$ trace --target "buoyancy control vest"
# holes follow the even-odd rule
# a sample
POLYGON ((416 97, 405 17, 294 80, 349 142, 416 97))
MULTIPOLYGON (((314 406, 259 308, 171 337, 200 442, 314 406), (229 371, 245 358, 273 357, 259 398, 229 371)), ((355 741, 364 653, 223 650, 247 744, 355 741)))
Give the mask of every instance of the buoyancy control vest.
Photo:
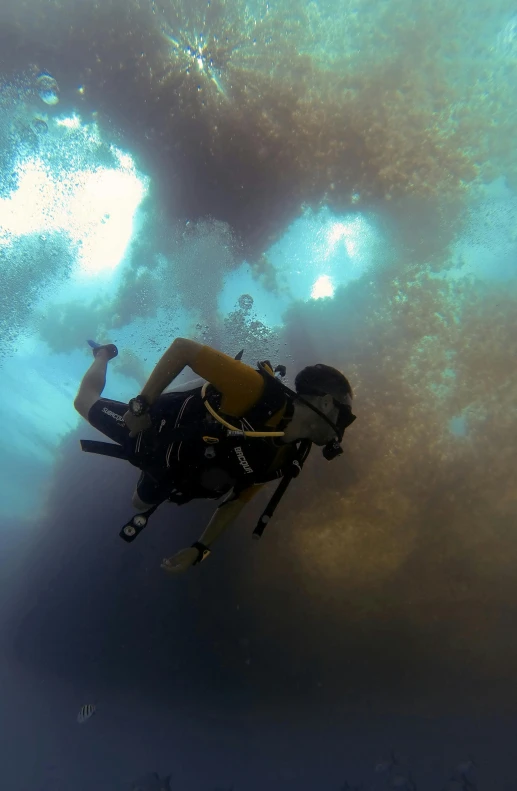
POLYGON ((287 423, 290 416, 286 395, 276 384, 276 380, 271 374, 259 369, 265 381, 264 392, 259 402, 238 419, 223 414, 220 410, 221 395, 210 385, 204 394, 201 387, 174 397, 182 396, 180 406, 168 414, 162 410, 161 414, 153 417, 153 428, 143 432, 135 446, 135 461, 138 467, 152 475, 169 478, 173 485, 168 499, 181 504, 195 498, 211 497, 217 499, 232 489, 239 492, 252 485, 260 484, 281 477, 283 471, 271 469, 279 450, 274 436, 254 437, 245 436, 249 431, 274 435, 275 428, 265 426, 271 416, 283 409, 287 411, 279 426, 279 430, 287 423), (207 404, 221 417, 234 427, 229 429, 209 413, 207 404))
POLYGON ((221 395, 211 384, 185 392, 165 394, 150 410, 151 427, 126 443, 126 448, 110 443, 81 440, 83 451, 99 453, 126 460, 160 483, 163 497, 144 514, 136 515, 120 534, 126 541, 134 540, 158 505, 166 500, 181 505, 197 498, 219 499, 233 490, 236 497, 247 488, 274 480, 283 479, 255 530, 254 537, 259 537, 291 479, 298 474, 311 448, 311 441, 303 440, 282 446, 282 466, 272 466, 281 449, 275 440, 292 417, 294 406, 284 387, 276 378, 268 360, 257 368, 264 381, 264 390, 256 404, 240 417, 226 416, 220 412, 221 395), (266 424, 283 409, 283 415, 277 427, 271 427, 266 424))

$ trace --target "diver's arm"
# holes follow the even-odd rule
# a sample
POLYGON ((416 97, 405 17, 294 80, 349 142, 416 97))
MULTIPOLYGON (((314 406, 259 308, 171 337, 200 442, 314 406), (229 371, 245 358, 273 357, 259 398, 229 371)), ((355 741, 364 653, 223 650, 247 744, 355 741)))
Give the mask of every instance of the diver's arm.
POLYGON ((221 504, 214 513, 205 530, 199 539, 199 543, 209 548, 239 515, 247 503, 239 499, 234 499, 221 504))
POLYGON ((213 348, 185 338, 177 338, 158 362, 141 392, 148 404, 152 405, 160 395, 187 365, 199 377, 211 383, 223 396, 222 408, 232 415, 240 415, 253 406, 262 393, 264 385, 261 375, 251 367, 213 348))
POLYGON ((235 521, 244 508, 259 491, 263 488, 263 484, 257 484, 242 490, 238 495, 232 489, 225 500, 216 510, 199 540, 200 543, 209 548, 219 537, 233 521, 235 521))
MULTIPOLYGON (((233 494, 222 504, 218 507, 197 543, 209 548, 239 515, 250 499, 246 489, 239 498, 233 499, 233 494)), ((200 559, 199 549, 194 546, 180 551, 173 556, 162 561, 161 568, 172 574, 179 574, 184 572, 200 559)))
POLYGON ((165 389, 183 370, 187 366, 192 368, 199 353, 203 346, 195 341, 183 338, 176 338, 158 362, 141 392, 148 404, 152 405, 165 389))

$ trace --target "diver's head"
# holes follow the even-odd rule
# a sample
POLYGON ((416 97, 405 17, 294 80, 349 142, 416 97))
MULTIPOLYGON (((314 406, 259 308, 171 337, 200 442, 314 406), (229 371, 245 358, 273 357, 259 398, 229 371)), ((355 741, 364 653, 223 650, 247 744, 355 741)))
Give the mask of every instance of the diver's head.
POLYGON ((298 373, 295 380, 296 393, 300 396, 300 403, 312 406, 313 410, 306 406, 307 413, 306 418, 307 436, 315 445, 328 446, 328 455, 324 452, 326 458, 333 458, 341 452, 340 443, 345 429, 354 419, 351 412, 353 394, 351 386, 347 378, 339 370, 324 364, 317 364, 313 366, 308 366, 298 373))
POLYGON ((315 396, 330 395, 337 400, 350 405, 353 394, 351 386, 347 378, 337 369, 324 364, 317 364, 312 366, 307 366, 298 373, 295 380, 295 388, 297 393, 302 396, 314 395, 315 396))

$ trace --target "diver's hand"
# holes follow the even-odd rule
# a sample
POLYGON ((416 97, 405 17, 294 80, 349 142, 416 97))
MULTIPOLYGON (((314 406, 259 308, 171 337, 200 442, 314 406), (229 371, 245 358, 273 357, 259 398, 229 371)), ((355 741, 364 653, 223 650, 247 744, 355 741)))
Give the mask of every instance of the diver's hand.
POLYGON ((164 558, 160 567, 170 574, 181 574, 188 570, 196 561, 198 559, 199 553, 198 549, 190 547, 182 550, 177 553, 170 558, 164 558))
POLYGON ((126 425, 130 430, 130 437, 135 437, 137 434, 150 428, 152 424, 150 416, 148 413, 138 416, 133 415, 129 410, 124 414, 123 418, 126 425))

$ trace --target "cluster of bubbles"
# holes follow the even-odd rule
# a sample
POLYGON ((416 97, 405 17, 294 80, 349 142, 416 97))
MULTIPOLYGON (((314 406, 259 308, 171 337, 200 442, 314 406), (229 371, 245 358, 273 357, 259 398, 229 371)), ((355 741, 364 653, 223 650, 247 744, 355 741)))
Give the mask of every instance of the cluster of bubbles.
POLYGON ((40 98, 46 105, 53 106, 59 104, 59 88, 56 79, 51 75, 43 71, 36 79, 36 89, 40 98))

